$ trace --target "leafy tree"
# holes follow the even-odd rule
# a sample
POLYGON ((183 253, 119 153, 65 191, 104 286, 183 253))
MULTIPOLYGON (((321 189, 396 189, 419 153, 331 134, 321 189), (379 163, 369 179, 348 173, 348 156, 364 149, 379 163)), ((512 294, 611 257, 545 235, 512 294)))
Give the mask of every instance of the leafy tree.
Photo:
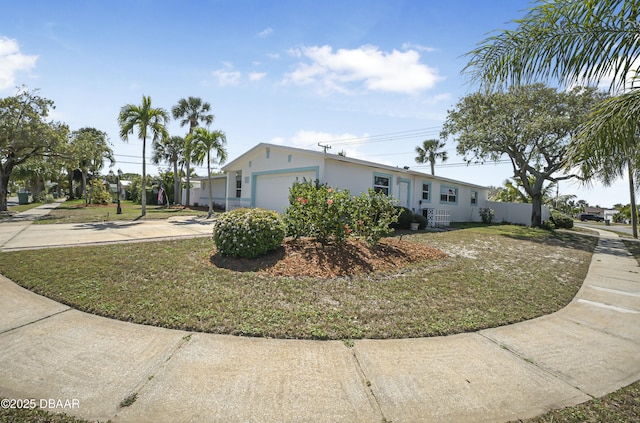
POLYGON ((561 92, 540 84, 512 87, 506 92, 484 93, 474 93, 463 98, 454 109, 449 111, 441 136, 445 138, 451 136, 457 137, 457 151, 468 161, 496 161, 506 154, 510 159, 514 176, 520 180, 525 191, 531 197, 532 207, 531 227, 539 227, 542 223, 541 207, 543 200, 543 187, 546 180, 554 182, 575 177, 576 175, 560 175, 566 164, 566 157, 569 141, 591 108, 603 96, 593 88, 576 88, 568 92, 561 92))
POLYGON ((208 194, 208 218, 213 214, 211 167, 211 152, 214 151, 220 164, 227 160, 227 153, 224 147, 226 143, 226 136, 224 132, 220 131, 210 131, 204 128, 196 128, 193 133, 187 137, 192 146, 194 151, 193 158, 194 163, 201 165, 206 156, 207 165, 208 185, 209 196, 208 194))
MULTIPOLYGON (((146 143, 147 137, 150 131, 154 143, 168 136, 166 126, 169 120, 169 115, 163 108, 153 108, 151 104, 151 98, 148 96, 143 96, 141 105, 128 104, 122 107, 118 117, 118 121, 120 128, 120 136, 124 141, 128 141, 128 136, 137 129, 138 137, 143 141, 142 160, 142 181, 146 181, 146 143)), ((143 184, 143 188, 141 191, 142 216, 146 216, 146 184, 143 184)))
POLYGON ((152 159, 153 164, 158 164, 162 161, 165 161, 169 163, 173 166, 173 190, 174 204, 181 204, 180 195, 181 191, 180 176, 178 169, 179 162, 181 161, 185 142, 184 138, 177 136, 174 136, 166 138, 155 144, 152 159))
POLYGON ((636 0, 616 0, 576 1, 556 0, 537 2, 522 19, 514 21, 517 25, 515 29, 503 31, 484 40, 468 54, 471 58, 465 70, 486 86, 526 83, 544 78, 557 80, 566 85, 610 82, 610 90, 618 95, 608 100, 587 119, 589 123, 575 138, 577 146, 571 153, 570 166, 580 166, 584 177, 602 180, 606 185, 624 174, 628 173, 634 237, 638 236, 635 200, 635 185, 639 151, 637 140, 640 117, 640 89, 628 83, 638 77, 637 61, 640 57, 640 2, 636 0), (613 157, 613 151, 622 156, 613 157), (589 156, 596 152, 598 157, 589 156))
POLYGON ((437 160, 439 159, 443 162, 447 162, 448 158, 447 152, 442 150, 446 145, 445 141, 434 139, 424 140, 422 147, 418 146, 414 149, 418 155, 414 160, 418 163, 425 163, 429 162, 431 166, 431 174, 435 175, 434 167, 437 160))
MULTIPOLYGON (((188 135, 192 134, 193 130, 202 123, 208 125, 212 124, 215 116, 209 113, 211 107, 208 102, 203 102, 199 97, 189 97, 186 99, 180 99, 177 104, 172 109, 172 114, 174 118, 180 120, 181 127, 189 124, 189 130, 188 135)), ((185 140, 185 145, 183 151, 183 157, 185 161, 186 175, 186 184, 187 188, 186 195, 186 206, 190 205, 190 164, 192 153, 192 149, 188 137, 185 140)))
MULTIPOLYGON (((494 201, 525 203, 532 203, 531 198, 524 188, 524 185, 518 176, 512 179, 514 180, 508 179, 504 181, 504 187, 499 189, 493 197, 494 201)), ((543 204, 550 204, 553 192, 557 185, 553 181, 551 183, 544 185, 542 189, 542 198, 543 204)), ((529 184, 531 185, 535 184, 535 175, 529 175, 529 184)))
POLYGON ((106 133, 97 129, 85 127, 72 132, 70 152, 76 165, 80 170, 82 174, 82 189, 85 199, 85 204, 92 203, 93 189, 91 189, 91 194, 90 196, 87 183, 89 175, 92 177, 103 168, 105 160, 109 160, 111 166, 116 162, 106 133))
POLYGON ((36 91, 30 91, 23 88, 16 95, 0 99, 0 211, 7 211, 7 200, 8 186, 11 175, 15 168, 33 158, 41 157, 55 153, 55 147, 67 137, 68 129, 66 125, 56 122, 46 122, 49 112, 54 106, 53 101, 37 95, 36 91))

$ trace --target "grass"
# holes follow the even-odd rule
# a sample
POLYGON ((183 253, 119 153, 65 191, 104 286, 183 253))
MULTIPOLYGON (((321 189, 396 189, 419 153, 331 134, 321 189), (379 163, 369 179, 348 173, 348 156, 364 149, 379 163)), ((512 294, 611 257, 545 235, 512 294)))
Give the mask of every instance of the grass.
MULTIPOLYGON (((35 223, 39 224, 62 223, 85 223, 118 220, 135 220, 141 218, 141 205, 128 201, 121 201, 121 208, 122 214, 117 214, 117 204, 114 203, 105 205, 91 205, 85 206, 83 199, 70 200, 65 202, 35 223)), ((180 206, 174 207, 170 207, 151 205, 147 205, 145 220, 154 219, 164 219, 174 216, 178 216, 207 215, 205 208, 187 208, 180 206)))
POLYGON ((408 234, 402 239, 442 249, 451 256, 443 260, 422 262, 399 269, 360 276, 323 279, 308 277, 274 277, 258 272, 240 272, 216 267, 213 263, 214 248, 210 239, 200 238, 184 240, 1 253, 0 272, 22 286, 83 311, 132 322, 186 330, 238 335, 301 339, 401 338, 446 335, 508 324, 555 312, 571 301, 584 279, 597 238, 571 233, 554 233, 514 226, 490 226, 439 233, 408 234))
POLYGON ((552 423, 556 422, 571 423, 632 422, 636 422, 640 421, 640 380, 628 386, 600 398, 596 399, 574 406, 552 411, 540 416, 531 419, 523 420, 519 420, 519 422, 533 423, 552 423))

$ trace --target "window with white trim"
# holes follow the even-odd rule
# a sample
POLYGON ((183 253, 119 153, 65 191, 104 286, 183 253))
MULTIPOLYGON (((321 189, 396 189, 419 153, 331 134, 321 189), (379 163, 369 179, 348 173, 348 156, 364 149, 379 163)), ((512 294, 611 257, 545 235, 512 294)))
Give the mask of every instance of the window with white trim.
POLYGON ((471 204, 472 206, 476 206, 478 203, 478 192, 476 191, 471 191, 471 204))
POLYGON ((444 186, 440 186, 440 203, 457 203, 457 201, 458 189, 453 187, 444 186))
POLYGON ((236 198, 241 198, 242 188, 242 183, 241 178, 238 178, 236 181, 236 192, 235 194, 236 198))
POLYGON ((430 202, 430 198, 431 184, 429 183, 424 183, 423 181, 422 188, 422 200, 428 202, 430 202))
POLYGON ((375 192, 381 192, 385 194, 385 195, 389 195, 390 181, 390 177, 383 176, 379 175, 374 175, 374 183, 373 188, 375 192))

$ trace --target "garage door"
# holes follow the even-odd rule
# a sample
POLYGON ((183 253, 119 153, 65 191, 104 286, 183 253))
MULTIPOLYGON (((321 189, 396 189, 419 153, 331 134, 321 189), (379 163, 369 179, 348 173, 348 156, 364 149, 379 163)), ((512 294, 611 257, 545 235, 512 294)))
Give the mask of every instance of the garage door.
POLYGON ((255 197, 254 206, 257 207, 283 212, 289 203, 288 198, 290 188, 296 180, 302 182, 305 178, 308 182, 316 179, 316 171, 307 171, 305 172, 298 172, 258 175, 255 180, 255 197))

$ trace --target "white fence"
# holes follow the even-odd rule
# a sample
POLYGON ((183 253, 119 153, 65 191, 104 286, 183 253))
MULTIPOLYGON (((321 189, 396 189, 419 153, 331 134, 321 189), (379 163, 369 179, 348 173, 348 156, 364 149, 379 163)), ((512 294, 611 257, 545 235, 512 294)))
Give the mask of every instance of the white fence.
MULTIPOLYGON (((499 223, 503 222, 507 223, 520 224, 530 226, 531 222, 532 208, 532 204, 528 203, 520 203, 500 202, 486 201, 486 207, 493 209, 495 214, 494 218, 494 222, 499 223)), ((542 221, 544 222, 550 218, 550 213, 548 207, 542 205, 542 221)))

